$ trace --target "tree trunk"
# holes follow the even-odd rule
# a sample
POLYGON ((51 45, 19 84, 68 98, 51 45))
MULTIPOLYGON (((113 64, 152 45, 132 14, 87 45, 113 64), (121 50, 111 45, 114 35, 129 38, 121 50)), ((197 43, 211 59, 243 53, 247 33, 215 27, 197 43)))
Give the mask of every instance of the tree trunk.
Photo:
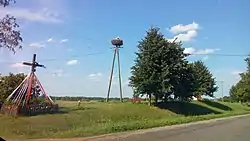
POLYGON ((158 104, 158 95, 156 93, 155 98, 155 104, 158 104))
POLYGON ((148 94, 149 97, 148 104, 150 107, 152 104, 151 102, 152 98, 152 94, 148 94))

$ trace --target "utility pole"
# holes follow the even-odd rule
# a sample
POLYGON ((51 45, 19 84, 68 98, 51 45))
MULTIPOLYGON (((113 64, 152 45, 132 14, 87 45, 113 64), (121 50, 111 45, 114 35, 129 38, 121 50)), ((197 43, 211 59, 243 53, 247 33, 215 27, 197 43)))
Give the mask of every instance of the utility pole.
POLYGON ((120 65, 119 50, 123 44, 123 40, 118 37, 115 40, 114 38, 111 42, 113 46, 114 44, 113 50, 114 48, 114 53, 112 62, 111 71, 110 77, 109 81, 108 90, 106 101, 107 103, 109 100, 109 99, 111 87, 113 77, 114 65, 116 56, 117 54, 118 68, 119 81, 120 95, 120 101, 123 102, 122 88, 121 79, 121 72, 120 65))
POLYGON ((223 85, 224 81, 219 81, 221 85, 221 90, 222 102, 224 101, 224 96, 223 87, 224 83, 223 85))

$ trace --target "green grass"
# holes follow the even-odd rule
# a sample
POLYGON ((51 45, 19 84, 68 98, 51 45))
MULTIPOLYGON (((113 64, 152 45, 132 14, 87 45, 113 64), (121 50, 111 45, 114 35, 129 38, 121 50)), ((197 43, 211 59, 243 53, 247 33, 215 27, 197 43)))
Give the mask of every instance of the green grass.
POLYGON ((140 129, 155 127, 160 126, 177 124, 209 119, 228 116, 250 113, 250 108, 236 103, 221 103, 206 101, 208 102, 193 102, 188 104, 178 103, 169 103, 166 105, 158 105, 159 108, 155 107, 150 107, 144 104, 120 103, 113 103, 91 102, 82 103, 80 108, 77 108, 77 102, 61 101, 57 101, 64 111, 60 114, 46 115, 42 115, 30 117, 24 117, 12 118, 4 116, 0 114, 0 136, 6 138, 17 138, 21 139, 28 138, 60 138, 81 137, 97 135, 108 133, 140 129))

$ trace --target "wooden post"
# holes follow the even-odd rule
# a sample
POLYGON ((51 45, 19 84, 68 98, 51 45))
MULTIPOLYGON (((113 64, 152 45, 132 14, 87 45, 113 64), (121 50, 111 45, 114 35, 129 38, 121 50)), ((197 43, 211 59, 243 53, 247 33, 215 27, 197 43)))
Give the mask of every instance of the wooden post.
POLYGON ((108 90, 106 101, 107 103, 109 100, 109 99, 111 87, 113 77, 114 65, 117 51, 117 49, 115 49, 114 52, 114 54, 112 62, 111 70, 110 77, 109 81, 108 90))
POLYGON ((36 65, 35 67, 36 59, 36 54, 33 54, 33 57, 31 65, 30 63, 31 69, 31 73, 29 82, 28 93, 26 104, 27 106, 30 100, 32 89, 33 84, 34 80, 33 82, 35 69, 36 65))
POLYGON ((118 66, 119 83, 120 93, 120 102, 123 102, 122 92, 122 88, 121 77, 121 71, 120 64, 119 51, 119 47, 116 47, 117 49, 116 48, 117 52, 116 50, 117 54, 118 66))
POLYGON ((34 74, 36 70, 36 67, 44 67, 45 69, 45 66, 37 63, 36 60, 36 54, 33 54, 33 58, 31 63, 27 62, 23 62, 24 65, 31 66, 31 71, 29 81, 28 93, 27 98, 26 104, 27 106, 30 100, 32 89, 32 88, 34 81, 34 75, 36 74, 34 74))
POLYGON ((122 91, 121 76, 120 61, 119 54, 119 50, 123 44, 123 40, 122 40, 118 38, 114 39, 110 42, 114 45, 114 54, 112 64, 110 77, 109 81, 108 90, 106 101, 107 103, 109 100, 109 99, 111 87, 113 77, 114 65, 116 56, 117 54, 118 64, 118 74, 119 80, 120 96, 120 101, 123 102, 123 98, 122 94, 123 95, 122 91))

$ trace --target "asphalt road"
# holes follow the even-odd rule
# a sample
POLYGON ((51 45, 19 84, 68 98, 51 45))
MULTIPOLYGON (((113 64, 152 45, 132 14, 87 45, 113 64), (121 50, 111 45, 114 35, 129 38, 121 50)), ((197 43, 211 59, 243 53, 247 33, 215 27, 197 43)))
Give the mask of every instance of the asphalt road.
POLYGON ((215 120, 199 122, 200 123, 193 123, 182 125, 158 128, 139 131, 129 132, 97 137, 92 138, 64 139, 61 141, 119 141, 250 141, 250 116, 243 116, 243 117, 215 120))
POLYGON ((246 116, 248 117, 243 117, 235 119, 225 120, 219 121, 212 123, 201 124, 197 125, 193 125, 186 127, 181 127, 173 129, 169 129, 153 132, 137 135, 133 135, 126 138, 118 139, 112 141, 250 141, 250 116, 246 116))

